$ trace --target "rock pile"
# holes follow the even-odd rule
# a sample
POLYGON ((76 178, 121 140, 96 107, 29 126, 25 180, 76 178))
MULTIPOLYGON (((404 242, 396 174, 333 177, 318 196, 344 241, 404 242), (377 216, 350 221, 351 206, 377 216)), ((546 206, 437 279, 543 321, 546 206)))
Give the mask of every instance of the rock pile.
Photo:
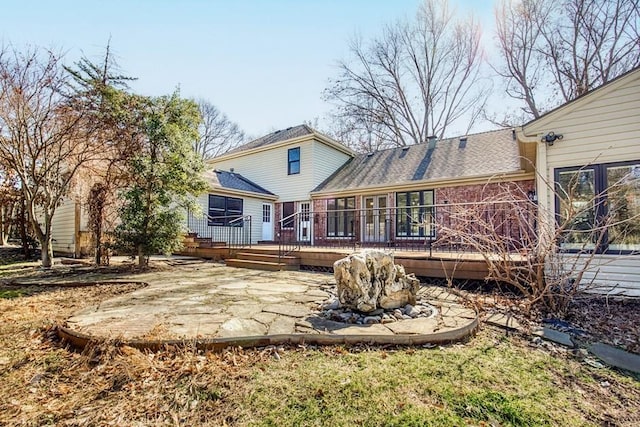
POLYGON ((415 305, 417 292, 419 288, 419 280, 412 274, 406 274, 403 266, 394 264, 393 254, 378 250, 362 250, 339 260, 334 263, 334 275, 336 282, 338 300, 344 307, 365 313, 370 313, 380 309, 392 309, 404 307, 408 305, 415 305))
POLYGON ((373 311, 366 313, 351 309, 342 305, 336 296, 334 296, 321 306, 320 315, 326 319, 338 322, 363 325, 380 323, 384 324, 404 320, 433 317, 437 314, 437 310, 434 306, 423 301, 417 301, 415 305, 408 304, 401 308, 387 309, 379 308, 373 311))
POLYGON ((404 320, 436 316, 437 309, 426 302, 417 300, 417 294, 420 284, 419 280, 412 274, 406 274, 403 266, 394 264, 393 254, 377 250, 362 250, 339 260, 334 263, 334 275, 336 282, 336 288, 327 291, 332 295, 320 308, 320 316, 333 321, 354 324, 365 324, 388 323, 404 320))

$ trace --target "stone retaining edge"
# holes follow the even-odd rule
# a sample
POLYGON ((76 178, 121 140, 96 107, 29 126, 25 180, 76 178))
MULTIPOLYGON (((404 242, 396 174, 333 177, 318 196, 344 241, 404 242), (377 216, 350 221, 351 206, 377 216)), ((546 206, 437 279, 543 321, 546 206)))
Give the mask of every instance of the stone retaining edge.
MULTIPOLYGON (((128 340, 112 339, 114 344, 120 346, 129 346, 141 350, 157 351, 164 347, 171 346, 183 347, 194 346, 199 350, 220 351, 228 347, 264 347, 274 345, 296 345, 307 344, 316 345, 361 344, 384 345, 401 345, 405 346, 444 343, 459 341, 475 333, 479 326, 479 321, 477 317, 461 328, 428 334, 371 335, 317 334, 289 334, 220 338, 160 340, 128 340)), ((83 349, 91 342, 110 341, 107 339, 94 337, 63 326, 57 326, 57 335, 77 349, 83 349)))
POLYGON ((94 286, 117 285, 133 284, 142 285, 143 288, 149 286, 149 283, 143 281, 118 279, 118 280, 83 281, 67 281, 55 282, 48 284, 44 284, 36 282, 31 283, 29 282, 10 282, 3 285, 8 286, 17 287, 22 286, 37 286, 50 287, 73 288, 87 287, 94 286))

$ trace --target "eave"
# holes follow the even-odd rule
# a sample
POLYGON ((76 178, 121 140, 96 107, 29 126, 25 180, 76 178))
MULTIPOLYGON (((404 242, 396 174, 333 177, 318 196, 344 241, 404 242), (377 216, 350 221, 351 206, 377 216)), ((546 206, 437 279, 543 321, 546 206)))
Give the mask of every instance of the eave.
POLYGON ((512 172, 499 174, 468 176, 469 177, 404 182, 391 185, 381 185, 365 186, 352 189, 319 191, 310 193, 310 197, 314 199, 338 196, 346 196, 372 194, 379 193, 439 188, 478 184, 484 184, 490 182, 505 182, 529 180, 535 179, 535 173, 522 170, 512 172))

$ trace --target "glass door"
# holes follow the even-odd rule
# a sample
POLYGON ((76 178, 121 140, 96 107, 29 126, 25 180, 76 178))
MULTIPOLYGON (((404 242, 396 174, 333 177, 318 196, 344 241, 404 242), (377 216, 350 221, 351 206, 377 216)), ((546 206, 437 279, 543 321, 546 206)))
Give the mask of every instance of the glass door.
POLYGON ((386 242, 387 238, 388 226, 387 199, 385 195, 381 195, 379 196, 365 196, 363 205, 365 209, 364 213, 363 230, 363 240, 366 242, 386 242))

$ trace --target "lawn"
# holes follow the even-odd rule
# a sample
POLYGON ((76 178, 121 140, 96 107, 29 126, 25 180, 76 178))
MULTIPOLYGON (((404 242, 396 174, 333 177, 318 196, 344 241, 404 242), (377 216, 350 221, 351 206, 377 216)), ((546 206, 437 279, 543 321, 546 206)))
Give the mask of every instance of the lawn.
POLYGON ((487 327, 466 342, 431 348, 311 347, 244 349, 235 348, 219 353, 207 353, 188 348, 170 348, 154 353, 97 342, 82 353, 70 350, 57 339, 54 327, 77 310, 131 290, 140 285, 122 284, 73 288, 0 285, 0 425, 181 425, 340 426, 347 425, 422 426, 595 425, 619 426, 640 424, 640 383, 637 378, 605 368, 598 369, 578 361, 570 353, 553 347, 531 347, 529 339, 487 327))

